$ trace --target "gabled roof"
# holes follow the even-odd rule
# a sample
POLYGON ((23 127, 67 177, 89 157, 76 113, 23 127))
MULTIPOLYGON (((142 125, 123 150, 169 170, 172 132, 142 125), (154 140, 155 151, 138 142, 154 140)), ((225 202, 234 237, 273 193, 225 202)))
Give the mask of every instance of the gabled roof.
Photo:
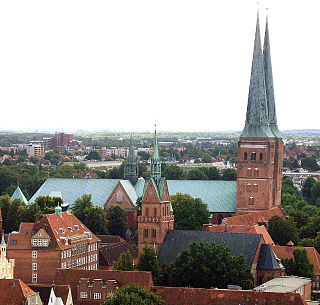
POLYGON ((16 200, 14 199, 18 199, 22 202, 26 204, 28 203, 28 202, 21 190, 19 186, 18 186, 15 191, 11 197, 11 201, 16 200))
POLYGON ((284 268, 280 262, 280 261, 275 255, 270 245, 266 244, 262 244, 261 247, 257 266, 257 270, 279 270, 284 269, 284 268))
POLYGON ((113 243, 101 246, 100 244, 99 249, 99 261, 101 264, 101 260, 104 260, 106 265, 109 266, 113 265, 114 261, 117 261, 120 257, 121 253, 129 251, 130 252, 132 256, 136 256, 136 254, 132 249, 131 245, 126 242, 127 241, 123 241, 121 242, 113 243))
POLYGON ((190 243, 202 241, 205 242, 213 242, 224 246, 230 248, 231 252, 231 255, 236 256, 243 254, 245 257, 247 265, 251 267, 252 264, 262 238, 262 236, 257 234, 234 233, 226 232, 209 232, 186 230, 171 230, 166 233, 165 238, 160 248, 158 255, 159 262, 163 265, 168 265, 174 262, 177 256, 184 250, 189 248, 190 243))

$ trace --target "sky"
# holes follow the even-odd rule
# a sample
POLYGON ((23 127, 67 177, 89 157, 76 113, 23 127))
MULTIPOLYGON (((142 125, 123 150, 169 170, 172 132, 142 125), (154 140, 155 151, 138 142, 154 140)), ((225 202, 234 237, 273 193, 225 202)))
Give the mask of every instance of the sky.
POLYGON ((242 130, 244 126, 249 84, 257 9, 259 8, 262 40, 264 35, 265 17, 268 9, 271 50, 278 124, 280 129, 318 129, 320 109, 320 35, 319 0, 267 0, 258 2, 251 0, 164 0, 158 1, 122 0, 118 1, 102 0, 89 1, 77 0, 34 1, 17 0, 13 1, 0 1, 0 105, 1 109, 0 130, 57 130, 78 129, 85 130, 152 131, 156 122, 159 130, 172 131, 209 131, 242 130))

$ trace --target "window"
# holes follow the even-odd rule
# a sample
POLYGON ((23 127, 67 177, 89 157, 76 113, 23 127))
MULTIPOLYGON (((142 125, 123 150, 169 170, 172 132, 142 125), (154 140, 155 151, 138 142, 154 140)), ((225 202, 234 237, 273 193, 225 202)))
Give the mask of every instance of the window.
POLYGON ((32 263, 32 270, 35 271, 37 270, 37 263, 32 263))
POLYGON ((101 293, 94 293, 94 299, 101 299, 101 293))
POLYGON ((163 216, 165 216, 165 207, 163 207, 163 216))
POLYGON ((122 194, 121 190, 118 190, 116 197, 116 201, 117 203, 121 203, 122 201, 122 194))
POLYGON ((37 239, 33 239, 33 246, 38 246, 38 240, 37 239))
POLYGON ((43 240, 43 246, 46 246, 47 248, 48 244, 48 240, 44 239, 46 240, 43 240))
POLYGON ((260 153, 259 156, 259 160, 262 161, 263 161, 263 153, 260 153))
POLYGON ((248 155, 247 152, 244 152, 244 160, 247 160, 248 155))
POLYGON ((251 183, 247 183, 246 187, 246 191, 248 192, 252 192, 252 184, 251 183))
POLYGON ((152 238, 156 238, 156 229, 152 229, 152 238))
POLYGON ((149 208, 146 208, 145 211, 146 217, 150 216, 149 215, 149 208))
POLYGON ((166 214, 169 215, 169 209, 170 208, 166 207, 166 214))
POLYGON ((254 170, 254 177, 259 177, 259 170, 260 169, 256 168, 254 170))
POLYGON ((37 275, 38 274, 34 273, 32 275, 32 283, 37 283, 37 275))
POLYGON ((11 240, 11 245, 16 245, 17 244, 17 240, 11 240))
POLYGON ((148 229, 144 229, 144 238, 148 238, 148 229))
POLYGON ((250 205, 254 205, 254 197, 249 197, 249 201, 248 204, 250 205))
POLYGON ((88 293, 86 292, 80 292, 80 298, 82 299, 86 299, 88 297, 88 293))
POLYGON ((256 154, 257 153, 253 152, 251 154, 251 160, 255 161, 256 159, 256 154))
POLYGON ((157 208, 154 208, 154 216, 157 216, 157 208))
POLYGON ((38 241, 38 246, 42 246, 42 240, 40 238, 38 241))
POLYGON ((252 177, 252 170, 253 169, 249 168, 247 170, 247 175, 248 177, 252 177))
POLYGON ((32 257, 33 259, 37 259, 37 251, 32 251, 32 257))
POLYGON ((258 192, 258 186, 255 182, 253 185, 253 192, 256 193, 258 192))

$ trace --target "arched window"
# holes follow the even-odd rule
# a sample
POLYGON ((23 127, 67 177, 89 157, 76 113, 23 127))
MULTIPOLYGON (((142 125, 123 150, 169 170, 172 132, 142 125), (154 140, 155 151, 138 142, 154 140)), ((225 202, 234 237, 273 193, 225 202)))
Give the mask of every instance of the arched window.
POLYGON ((157 216, 157 208, 154 208, 154 216, 157 216))
POLYGON ((254 177, 259 177, 259 168, 255 168, 254 171, 254 177))
POLYGON ((116 197, 116 201, 117 203, 121 203, 122 201, 122 194, 121 190, 118 190, 116 197))
POLYGON ((251 183, 247 183, 246 187, 246 191, 248 192, 252 192, 252 184, 251 183))
POLYGON ((249 168, 247 170, 247 175, 248 177, 252 177, 252 170, 253 169, 249 168))
POLYGON ((145 211, 145 216, 148 217, 149 217, 149 208, 146 208, 145 211))
POLYGON ((244 152, 244 160, 247 160, 248 155, 247 152, 244 152))
POLYGON ((263 161, 263 153, 260 153, 259 156, 259 161, 263 161))
POLYGON ((156 229, 152 229, 152 238, 156 238, 156 229))
POLYGON ((144 229, 144 238, 148 238, 148 229, 144 229))
POLYGON ((250 205, 254 205, 254 197, 249 197, 248 205, 249 204, 250 205))
POLYGON ((251 160, 255 161, 256 159, 256 152, 252 152, 251 155, 251 160))
POLYGON ((258 192, 258 186, 255 182, 253 185, 253 192, 256 193, 258 192))

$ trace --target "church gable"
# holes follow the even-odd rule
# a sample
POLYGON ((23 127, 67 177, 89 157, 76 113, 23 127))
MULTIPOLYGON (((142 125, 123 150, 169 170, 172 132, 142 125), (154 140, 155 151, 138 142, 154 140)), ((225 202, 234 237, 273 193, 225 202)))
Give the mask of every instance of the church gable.
POLYGON ((122 185, 119 181, 104 205, 104 209, 107 210, 112 205, 116 204, 120 205, 123 209, 128 210, 136 209, 137 208, 135 204, 136 203, 133 203, 126 191, 122 185))
POLYGON ((146 203, 159 203, 160 199, 159 200, 158 192, 156 189, 156 187, 152 179, 148 179, 150 180, 146 181, 147 185, 145 189, 142 201, 146 203))
POLYGON ((170 201, 170 197, 168 187, 166 179, 164 184, 162 196, 162 201, 170 201))

